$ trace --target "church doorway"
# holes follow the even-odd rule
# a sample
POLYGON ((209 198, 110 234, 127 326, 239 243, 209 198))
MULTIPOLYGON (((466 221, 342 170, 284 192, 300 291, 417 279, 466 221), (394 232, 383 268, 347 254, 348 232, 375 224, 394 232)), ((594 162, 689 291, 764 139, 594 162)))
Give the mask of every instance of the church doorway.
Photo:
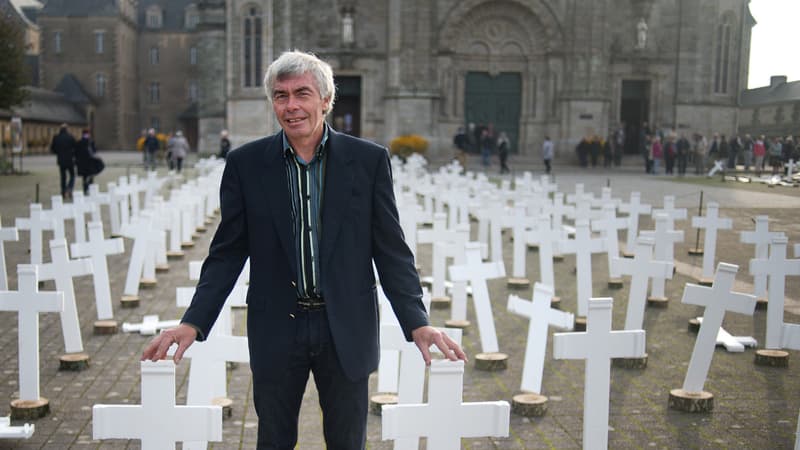
POLYGON ((355 136, 360 137, 361 111, 361 77, 357 76, 337 76, 333 78, 337 88, 337 93, 332 114, 332 122, 333 128, 340 132, 355 136))
POLYGON ((465 124, 473 123, 477 126, 493 124, 497 134, 504 131, 508 135, 512 152, 517 154, 521 105, 521 74, 516 72, 506 72, 493 76, 486 72, 468 72, 465 81, 465 124))
POLYGON ((624 150, 625 154, 640 154, 643 143, 643 139, 642 130, 649 120, 650 94, 650 82, 646 80, 623 80, 621 92, 620 120, 625 123, 625 139, 624 150))

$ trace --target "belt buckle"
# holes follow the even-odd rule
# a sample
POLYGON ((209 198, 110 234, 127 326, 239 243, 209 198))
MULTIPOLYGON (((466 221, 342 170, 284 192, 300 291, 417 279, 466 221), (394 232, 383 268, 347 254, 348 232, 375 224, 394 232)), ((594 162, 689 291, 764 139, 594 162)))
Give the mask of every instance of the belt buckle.
POLYGON ((298 299, 297 304, 297 309, 300 311, 305 311, 307 312, 312 311, 316 311, 321 310, 325 308, 325 303, 322 301, 317 302, 311 301, 304 299, 298 299))

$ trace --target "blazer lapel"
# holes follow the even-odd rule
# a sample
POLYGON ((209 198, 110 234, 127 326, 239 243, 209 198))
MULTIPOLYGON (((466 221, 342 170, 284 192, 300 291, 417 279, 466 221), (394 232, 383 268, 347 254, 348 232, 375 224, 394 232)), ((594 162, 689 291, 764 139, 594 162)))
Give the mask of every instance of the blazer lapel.
POLYGON ((288 189, 288 184, 282 146, 281 134, 278 134, 266 148, 264 156, 264 170, 262 180, 268 214, 272 219, 292 272, 296 274, 296 259, 291 216, 292 212, 288 189))
POLYGON ((341 144, 340 134, 329 128, 328 142, 323 203, 322 208, 322 221, 321 254, 323 267, 327 267, 330 256, 345 214, 349 211, 349 203, 353 188, 352 156, 341 144))

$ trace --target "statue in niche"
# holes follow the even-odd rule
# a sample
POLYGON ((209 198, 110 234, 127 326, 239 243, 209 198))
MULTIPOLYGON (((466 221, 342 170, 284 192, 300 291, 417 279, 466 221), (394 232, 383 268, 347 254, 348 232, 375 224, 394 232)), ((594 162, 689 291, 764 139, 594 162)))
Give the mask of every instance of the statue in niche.
POLYGON ((348 10, 349 11, 345 11, 342 20, 342 41, 345 46, 352 46, 354 43, 354 23, 353 12, 348 10))
POLYGON ((637 34, 637 40, 636 49, 644 49, 646 45, 648 26, 645 21, 645 20, 642 16, 636 26, 637 34))

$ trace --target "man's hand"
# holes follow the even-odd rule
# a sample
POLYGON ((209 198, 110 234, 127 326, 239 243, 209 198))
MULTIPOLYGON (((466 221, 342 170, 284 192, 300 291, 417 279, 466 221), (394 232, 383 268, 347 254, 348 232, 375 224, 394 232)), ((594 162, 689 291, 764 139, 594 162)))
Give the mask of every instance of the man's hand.
POLYGON ((429 350, 430 346, 435 344, 448 360, 454 361, 461 360, 468 361, 467 357, 459 345, 454 341, 445 333, 431 326, 423 326, 412 330, 412 338, 422 354, 424 360, 426 365, 430 365, 431 361, 430 351, 429 350))
POLYGON ((156 361, 166 358, 168 350, 172 344, 177 344, 178 348, 173 357, 173 361, 178 364, 182 358, 185 351, 195 340, 197 335, 196 329, 186 324, 182 324, 177 327, 168 330, 164 330, 152 340, 142 354, 141 361, 149 360, 156 361))

